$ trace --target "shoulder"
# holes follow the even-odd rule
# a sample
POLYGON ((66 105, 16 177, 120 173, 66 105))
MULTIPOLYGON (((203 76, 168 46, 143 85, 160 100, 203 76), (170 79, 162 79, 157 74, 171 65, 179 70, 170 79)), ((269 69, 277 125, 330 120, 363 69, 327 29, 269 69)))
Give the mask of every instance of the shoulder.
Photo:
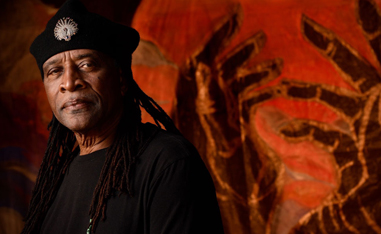
POLYGON ((189 171, 200 170, 200 168, 204 168, 205 166, 195 147, 187 140, 183 136, 171 133, 161 129, 158 129, 155 125, 149 124, 145 124, 143 133, 145 135, 146 146, 143 147, 143 151, 136 157, 136 162, 148 170, 152 177, 156 177, 167 170, 174 170, 179 172, 184 170, 189 171))
POLYGON ((154 125, 150 124, 145 124, 145 128, 150 130, 145 130, 146 134, 150 136, 150 138, 146 144, 147 144, 143 153, 147 153, 159 155, 163 157, 167 157, 169 161, 170 160, 176 160, 188 157, 193 157, 198 156, 198 153, 194 146, 186 139, 181 135, 174 134, 166 131, 162 129, 160 129, 154 125), (149 132, 149 134, 146 133, 149 132))

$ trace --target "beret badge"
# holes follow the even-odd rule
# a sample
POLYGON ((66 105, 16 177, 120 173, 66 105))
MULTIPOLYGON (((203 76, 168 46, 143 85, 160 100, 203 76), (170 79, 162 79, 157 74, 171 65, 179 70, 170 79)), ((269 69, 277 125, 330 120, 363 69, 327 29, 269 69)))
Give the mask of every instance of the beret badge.
POLYGON ((56 39, 60 41, 61 40, 70 41, 72 36, 76 34, 78 31, 77 23, 72 19, 69 17, 63 17, 62 19, 58 20, 58 21, 54 29, 54 35, 56 39))

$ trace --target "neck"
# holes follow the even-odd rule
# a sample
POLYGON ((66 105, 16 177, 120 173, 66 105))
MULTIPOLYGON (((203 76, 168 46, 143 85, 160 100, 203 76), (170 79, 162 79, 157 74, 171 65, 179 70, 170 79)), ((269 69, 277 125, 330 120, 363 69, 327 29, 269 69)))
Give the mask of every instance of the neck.
POLYGON ((117 121, 114 121, 111 126, 110 124, 106 127, 98 129, 95 131, 90 131, 85 133, 75 132, 74 133, 78 144, 80 149, 80 155, 86 155, 91 153, 111 146, 115 138, 117 127, 120 119, 118 117, 117 121))

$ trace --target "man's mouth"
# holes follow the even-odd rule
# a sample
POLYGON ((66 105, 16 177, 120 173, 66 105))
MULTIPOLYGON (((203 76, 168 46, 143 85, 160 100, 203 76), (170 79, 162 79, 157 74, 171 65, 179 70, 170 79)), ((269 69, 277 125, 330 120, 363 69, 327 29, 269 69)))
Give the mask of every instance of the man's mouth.
POLYGON ((73 99, 64 103, 64 104, 61 109, 64 110, 64 109, 69 110, 78 110, 84 108, 90 104, 91 102, 89 100, 81 99, 73 99))

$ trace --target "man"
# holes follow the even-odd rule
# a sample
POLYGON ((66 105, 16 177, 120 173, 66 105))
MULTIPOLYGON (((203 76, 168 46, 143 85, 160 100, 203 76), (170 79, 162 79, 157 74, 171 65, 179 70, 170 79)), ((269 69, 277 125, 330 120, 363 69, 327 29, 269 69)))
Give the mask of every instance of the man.
POLYGON ((68 0, 48 23, 44 32, 35 39, 30 49, 36 60, 41 73, 48 100, 53 112, 53 119, 49 125, 50 135, 48 145, 33 192, 32 198, 23 233, 150 233, 223 233, 220 215, 211 178, 206 168, 194 147, 183 138, 167 114, 149 97, 141 90, 132 78, 131 65, 131 55, 139 43, 139 35, 134 29, 114 23, 98 15, 91 13, 77 0, 68 0), (158 126, 141 123, 140 107, 144 108, 153 118, 158 126), (162 131, 161 124, 167 129, 162 131))

